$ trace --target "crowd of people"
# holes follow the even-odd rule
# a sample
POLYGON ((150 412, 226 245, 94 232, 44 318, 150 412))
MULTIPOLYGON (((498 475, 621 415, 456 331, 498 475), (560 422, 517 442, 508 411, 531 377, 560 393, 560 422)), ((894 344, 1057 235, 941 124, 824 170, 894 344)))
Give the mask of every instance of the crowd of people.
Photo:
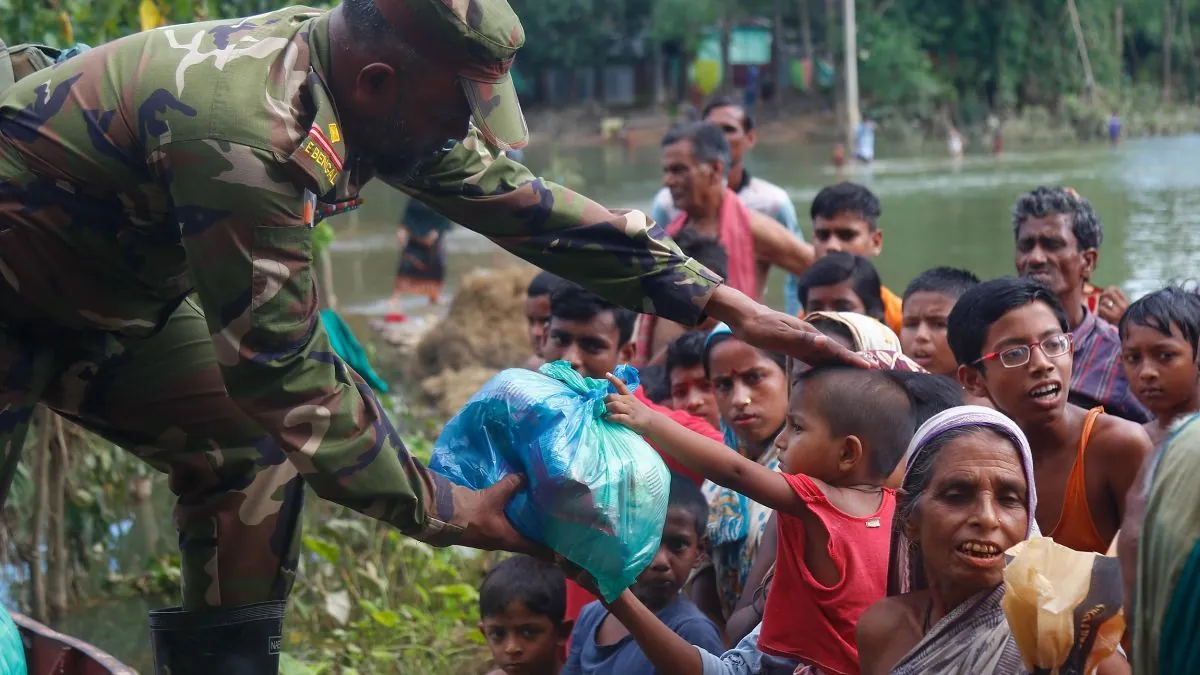
POLYGON ((1199 501, 1186 490, 1200 455, 1200 295, 1172 285, 1130 303, 1118 289, 1092 285, 1103 238, 1101 222, 1088 200, 1070 188, 1042 185, 1016 198, 1012 211, 1015 275, 982 281, 969 270, 941 266, 921 273, 896 294, 884 285, 871 260, 883 253, 882 202, 864 185, 844 182, 824 188, 813 200, 803 229, 784 190, 747 171, 743 160, 755 141, 753 121, 739 102, 721 98, 708 106, 703 121, 678 124, 661 142, 665 189, 654 198, 652 213, 685 253, 750 297, 761 298, 770 266, 788 271, 787 310, 876 367, 806 363, 748 344, 711 318, 692 328, 625 309, 545 271, 531 282, 525 307, 534 356, 526 367, 563 359, 583 375, 612 382, 608 418, 641 434, 672 470, 670 503, 658 553, 632 588, 610 603, 596 599, 586 574, 521 555, 491 569, 480 591, 481 626, 500 672, 554 675, 686 675, 946 673, 1021 673, 1025 668, 1001 606, 1006 550, 1041 534, 1073 550, 1120 557, 1128 631, 1120 649, 1100 663, 1098 673, 1200 672, 1200 645, 1195 632, 1199 501), (641 385, 631 392, 611 374, 621 362, 641 368, 641 385))

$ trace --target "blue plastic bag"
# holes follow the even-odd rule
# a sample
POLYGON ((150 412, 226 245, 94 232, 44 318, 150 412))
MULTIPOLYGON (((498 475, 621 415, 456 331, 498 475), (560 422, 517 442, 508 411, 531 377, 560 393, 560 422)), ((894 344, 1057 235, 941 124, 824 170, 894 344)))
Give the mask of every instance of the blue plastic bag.
MULTIPOLYGON (((512 500, 505 514, 523 536, 546 545, 591 574, 604 598, 612 600, 635 581, 657 552, 668 505, 670 473, 660 457, 637 433, 606 419, 605 396, 615 391, 607 381, 584 378, 564 361, 543 365, 539 372, 513 368, 497 374, 447 423, 436 444, 429 467, 458 484, 481 490, 512 473, 525 473, 529 484, 512 500)), ((613 373, 633 390, 638 385, 637 370, 623 364, 613 373)))

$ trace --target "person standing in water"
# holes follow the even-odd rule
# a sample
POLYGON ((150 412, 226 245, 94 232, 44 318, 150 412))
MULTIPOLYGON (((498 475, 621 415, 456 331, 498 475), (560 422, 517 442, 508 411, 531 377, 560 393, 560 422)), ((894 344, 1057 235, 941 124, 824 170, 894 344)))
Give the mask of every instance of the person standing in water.
POLYGON ((1113 111, 1110 115, 1107 124, 1107 128, 1110 144, 1115 146, 1119 144, 1121 139, 1122 122, 1117 112, 1113 111))
POLYGON ((446 269, 444 238, 452 225, 449 220, 419 200, 411 198, 404 212, 397 233, 397 240, 401 248, 401 255, 397 271, 391 303, 396 308, 401 295, 420 295, 428 297, 430 304, 440 303, 446 269))
POLYGON ((875 154, 875 133, 878 125, 872 120, 865 116, 856 129, 855 136, 855 157, 863 163, 869 163, 873 161, 875 154))
POLYGON ((950 126, 948 134, 948 147, 950 155, 954 159, 961 159, 964 153, 965 139, 955 126, 950 126))

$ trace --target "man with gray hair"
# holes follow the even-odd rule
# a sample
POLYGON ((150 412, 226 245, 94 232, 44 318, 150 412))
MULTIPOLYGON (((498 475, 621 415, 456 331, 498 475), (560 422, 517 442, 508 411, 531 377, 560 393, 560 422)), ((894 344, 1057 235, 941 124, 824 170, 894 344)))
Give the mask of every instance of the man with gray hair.
POLYGON ((804 274, 815 258, 812 247, 791 233, 777 221, 761 213, 749 209, 728 186, 728 172, 731 165, 731 150, 723 130, 716 124, 705 121, 678 125, 667 132, 662 141, 663 182, 679 212, 666 227, 672 237, 687 227, 702 235, 718 238, 726 249, 729 259, 727 284, 759 300, 763 294, 768 271, 773 264, 797 275, 804 274))
MULTIPOLYGON (((780 223, 802 240, 804 236, 799 226, 796 209, 786 190, 756 174, 752 174, 746 165, 749 154, 757 143, 757 132, 753 114, 732 98, 722 95, 708 102, 699 118, 717 125, 722 129, 730 148, 730 161, 728 165, 728 186, 750 210, 762 213, 780 223)), ((649 214, 656 223, 670 223, 678 214, 678 210, 674 205, 669 191, 664 187, 656 194, 649 214)), ((798 278, 794 275, 788 275, 784 303, 785 312, 796 317, 801 313, 796 291, 798 278)))
MULTIPOLYGON (((803 274, 815 259, 813 248, 790 232, 781 224, 763 213, 749 209, 728 185, 729 170, 732 164, 731 149, 723 129, 711 121, 681 123, 668 131, 662 141, 663 182, 678 213, 667 225, 667 233, 674 238, 686 228, 701 236, 719 240, 728 255, 726 284, 758 300, 763 295, 769 270, 772 265, 780 267, 797 276, 803 274)), ((676 332, 653 316, 642 316, 635 334, 637 338, 637 363, 641 365, 661 363, 665 356, 666 344, 676 332)))

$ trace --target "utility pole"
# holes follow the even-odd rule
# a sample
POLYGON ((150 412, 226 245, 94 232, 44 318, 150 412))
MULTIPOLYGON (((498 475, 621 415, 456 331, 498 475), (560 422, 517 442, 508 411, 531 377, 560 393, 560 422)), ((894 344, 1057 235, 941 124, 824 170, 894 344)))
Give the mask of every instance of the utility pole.
POLYGON ((860 116, 858 94, 857 59, 855 4, 855 0, 843 0, 844 46, 846 101, 846 136, 848 147, 852 147, 854 141, 856 129, 861 120, 860 116))

